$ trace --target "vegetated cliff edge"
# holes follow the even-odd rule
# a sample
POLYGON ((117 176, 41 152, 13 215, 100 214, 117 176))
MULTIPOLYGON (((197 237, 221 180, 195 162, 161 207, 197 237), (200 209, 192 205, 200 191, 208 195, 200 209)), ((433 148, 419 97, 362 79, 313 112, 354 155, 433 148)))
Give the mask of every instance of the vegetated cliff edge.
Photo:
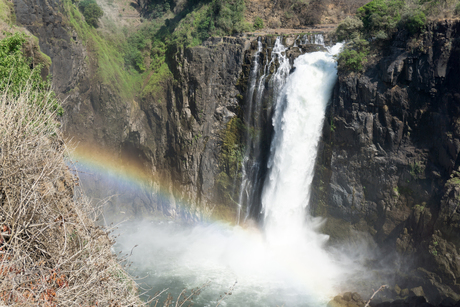
POLYGON ((315 215, 329 217, 324 229, 334 241, 350 240, 355 230, 370 234, 383 250, 382 255, 395 251, 405 259, 394 277, 398 288, 393 284, 389 296, 401 296, 408 295, 399 290, 422 286, 425 296, 432 302, 438 302, 447 295, 459 300, 460 288, 460 184, 459 161, 460 145, 460 43, 460 22, 456 21, 431 22, 422 34, 413 38, 405 31, 399 31, 392 41, 382 47, 382 51, 367 67, 363 73, 339 72, 339 77, 328 112, 318 156, 311 205, 315 215))

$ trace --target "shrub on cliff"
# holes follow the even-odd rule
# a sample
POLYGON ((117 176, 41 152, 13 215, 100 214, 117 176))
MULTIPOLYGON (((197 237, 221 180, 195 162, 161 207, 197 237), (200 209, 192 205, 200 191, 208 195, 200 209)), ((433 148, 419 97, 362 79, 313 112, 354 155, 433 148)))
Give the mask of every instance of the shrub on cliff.
POLYGON ((50 96, 50 102, 49 106, 53 111, 56 110, 60 116, 64 110, 54 98, 54 93, 48 91, 51 85, 49 79, 43 79, 41 75, 43 63, 33 63, 32 59, 24 55, 23 46, 26 42, 26 34, 17 32, 15 33, 6 33, 6 37, 0 41, 0 80, 3 80, 0 84, 0 92, 6 91, 15 98, 28 86, 33 94, 39 95, 36 103, 41 103, 42 99, 45 94, 50 96))
POLYGON ((23 306, 143 306, 136 294, 136 285, 126 273, 111 252, 112 242, 104 230, 96 226, 91 218, 94 212, 85 197, 74 197, 74 188, 78 180, 71 172, 65 162, 68 150, 60 135, 51 108, 53 100, 49 92, 39 93, 30 85, 21 91, 9 95, 5 90, 0 93, 0 304, 23 306))
POLYGON ((96 2, 95 0, 83 0, 78 4, 79 9, 82 13, 85 18, 85 21, 90 25, 96 28, 98 27, 99 18, 103 16, 103 12, 102 10, 96 2))
POLYGON ((351 49, 346 49, 341 53, 339 54, 338 59, 338 65, 339 69, 345 69, 351 71, 359 71, 363 69, 363 64, 367 61, 366 56, 367 58, 368 53, 351 49))
POLYGON ((256 17, 254 21, 254 25, 253 23, 254 29, 258 30, 259 29, 263 29, 264 27, 264 23, 262 19, 263 18, 257 17, 256 17))
POLYGON ((424 13, 420 11, 412 11, 403 16, 402 20, 401 20, 404 25, 411 34, 414 34, 422 31, 425 26, 426 22, 426 17, 424 13))
POLYGON ((357 15, 362 21, 364 26, 364 30, 371 35, 381 30, 389 32, 396 30, 396 27, 401 18, 401 12, 405 5, 405 0, 374 0, 363 6, 357 10, 357 15))
POLYGON ((455 15, 460 15, 460 2, 458 2, 455 7, 454 12, 455 15))
POLYGON ((360 33, 363 28, 363 22, 359 19, 355 17, 347 17, 337 26, 336 33, 338 40, 341 41, 353 39, 360 36, 361 35, 360 33))

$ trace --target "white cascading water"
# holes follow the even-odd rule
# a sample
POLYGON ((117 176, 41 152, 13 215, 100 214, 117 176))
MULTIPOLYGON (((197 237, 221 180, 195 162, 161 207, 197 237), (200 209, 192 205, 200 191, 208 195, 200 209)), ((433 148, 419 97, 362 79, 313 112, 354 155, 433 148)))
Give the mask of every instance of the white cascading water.
MULTIPOLYGON (((326 306, 328 300, 338 293, 335 286, 343 282, 344 270, 323 248, 327 238, 316 231, 320 221, 307 216, 307 209, 318 143, 327 106, 336 77, 336 65, 332 55, 340 49, 338 44, 329 52, 318 52, 301 55, 295 62, 295 72, 284 75, 283 86, 279 88, 273 120, 274 132, 269 163, 269 172, 266 178, 262 196, 264 229, 245 228, 217 223, 206 226, 185 227, 174 223, 168 224, 160 222, 138 223, 123 228, 127 231, 117 241, 117 249, 129 252, 135 244, 139 245, 130 259, 134 264, 134 273, 146 277, 143 281, 146 287, 153 288, 151 294, 168 287, 175 297, 185 288, 193 288, 209 282, 209 286, 194 300, 195 306, 243 306, 247 307, 274 306, 296 306, 311 307, 326 306), (234 282, 238 282, 223 302, 218 303, 219 298, 234 282)), ((283 45, 279 42, 278 62, 282 64, 284 56, 283 45)))
POLYGON ((312 182, 318 142, 320 137, 326 109, 336 78, 336 63, 330 54, 323 52, 317 52, 300 56, 295 63, 296 70, 290 75, 287 83, 277 101, 273 122, 275 132, 271 147, 271 154, 268 167, 269 175, 266 180, 262 196, 262 202, 265 220, 265 230, 268 239, 274 242, 292 240, 303 237, 305 210, 310 197, 310 186, 312 182))
MULTIPOLYGON (((324 278, 316 278, 310 287, 321 286, 326 286, 336 274, 336 269, 329 257, 322 247, 328 238, 316 232, 318 224, 313 218, 307 218, 306 210, 310 197, 310 188, 313 178, 318 144, 322 129, 326 108, 331 96, 332 89, 336 80, 336 64, 331 54, 323 52, 316 52, 300 56, 295 62, 296 69, 289 77, 287 82, 278 98, 273 119, 274 131, 274 137, 271 146, 271 153, 268 165, 269 172, 265 182, 262 197, 262 204, 265 221, 264 228, 266 240, 270 246, 281 246, 284 256, 299 264, 305 261, 304 253, 307 254, 309 266, 304 266, 305 276, 320 276, 324 278), (296 256, 300 254, 304 255, 300 259, 296 256)), ((340 46, 335 46, 331 53, 337 51, 340 46)))

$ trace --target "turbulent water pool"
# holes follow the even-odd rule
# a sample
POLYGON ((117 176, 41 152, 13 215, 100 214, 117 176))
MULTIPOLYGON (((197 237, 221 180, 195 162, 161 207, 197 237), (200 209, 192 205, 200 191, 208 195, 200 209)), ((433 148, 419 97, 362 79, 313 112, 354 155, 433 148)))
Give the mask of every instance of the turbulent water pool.
MULTIPOLYGON (((140 224, 127 224, 122 227, 120 236, 117 241, 116 249, 130 254, 132 248, 136 245, 129 259, 132 263, 131 273, 140 277, 139 283, 143 288, 150 289, 145 297, 152 296, 158 291, 165 289, 176 298, 184 288, 190 289, 209 284, 194 300, 195 306, 215 306, 226 291, 233 294, 225 297, 219 306, 323 306, 333 293, 329 292, 334 288, 331 278, 339 272, 330 271, 336 267, 324 267, 322 255, 301 246, 271 246, 267 244, 262 233, 255 229, 245 229, 218 223, 205 226, 188 226, 164 222, 145 222, 140 224)), ((161 297, 166 298, 165 294, 161 297)))

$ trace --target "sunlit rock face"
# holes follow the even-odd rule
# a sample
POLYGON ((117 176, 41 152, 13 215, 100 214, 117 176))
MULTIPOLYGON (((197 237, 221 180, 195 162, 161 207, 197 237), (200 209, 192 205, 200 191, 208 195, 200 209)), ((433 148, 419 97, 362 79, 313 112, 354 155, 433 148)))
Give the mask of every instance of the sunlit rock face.
POLYGON ((323 131, 321 150, 318 156, 312 202, 315 214, 329 217, 325 230, 334 241, 348 241, 355 230, 371 235, 382 249, 381 257, 396 253, 404 256, 398 272, 394 277, 401 288, 422 287, 429 301, 436 302, 448 295, 458 300, 460 291, 459 282, 459 238, 458 223, 460 213, 457 201, 459 179, 460 127, 459 52, 458 38, 460 25, 457 21, 430 23, 425 32, 416 39, 409 37, 406 32, 399 32, 393 40, 376 58, 372 59, 365 71, 358 74, 340 72, 323 131))

